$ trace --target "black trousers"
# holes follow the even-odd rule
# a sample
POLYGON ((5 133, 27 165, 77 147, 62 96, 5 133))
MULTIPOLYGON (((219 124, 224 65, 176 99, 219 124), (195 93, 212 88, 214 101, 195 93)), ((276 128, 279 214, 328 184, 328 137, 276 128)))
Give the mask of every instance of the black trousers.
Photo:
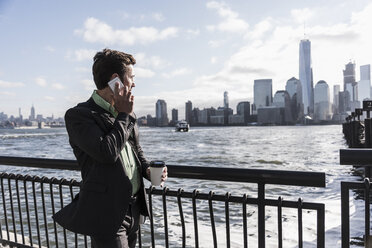
POLYGON ((124 219, 124 220, 115 236, 111 237, 95 237, 91 236, 91 247, 94 248, 135 248, 138 234, 140 214, 140 207, 137 198, 132 198, 132 202, 129 206, 128 211, 124 219))

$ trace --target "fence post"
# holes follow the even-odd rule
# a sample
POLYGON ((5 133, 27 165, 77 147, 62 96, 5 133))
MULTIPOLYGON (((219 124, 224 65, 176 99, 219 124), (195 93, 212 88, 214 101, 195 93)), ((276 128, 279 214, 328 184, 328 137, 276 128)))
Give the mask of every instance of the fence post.
POLYGON ((350 233, 349 228, 350 230, 349 215, 349 189, 346 183, 345 182, 341 182, 341 214, 342 220, 341 224, 342 234, 342 248, 349 248, 350 237, 350 233))
POLYGON ((265 201, 265 184, 261 182, 259 183, 258 184, 258 232, 259 244, 259 248, 265 248, 265 201))

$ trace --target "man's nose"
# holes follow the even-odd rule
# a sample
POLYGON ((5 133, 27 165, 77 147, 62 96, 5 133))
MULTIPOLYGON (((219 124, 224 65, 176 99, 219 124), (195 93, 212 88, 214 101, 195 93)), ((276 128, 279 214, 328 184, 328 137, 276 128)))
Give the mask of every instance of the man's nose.
POLYGON ((133 81, 132 86, 132 88, 135 87, 135 83, 133 81))

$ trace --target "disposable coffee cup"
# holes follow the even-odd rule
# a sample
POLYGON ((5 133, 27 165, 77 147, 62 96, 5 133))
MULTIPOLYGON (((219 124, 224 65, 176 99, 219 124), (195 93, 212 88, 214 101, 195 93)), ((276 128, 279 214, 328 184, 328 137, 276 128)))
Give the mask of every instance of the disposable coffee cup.
POLYGON ((165 163, 162 161, 152 161, 150 164, 150 174, 151 184, 154 186, 160 186, 162 177, 162 173, 163 173, 165 167, 165 163))

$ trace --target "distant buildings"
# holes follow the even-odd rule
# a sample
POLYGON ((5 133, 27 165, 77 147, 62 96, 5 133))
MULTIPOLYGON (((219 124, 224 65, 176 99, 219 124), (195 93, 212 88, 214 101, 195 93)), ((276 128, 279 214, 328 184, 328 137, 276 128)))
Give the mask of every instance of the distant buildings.
POLYGON ((326 121, 331 119, 331 115, 330 108, 331 110, 330 98, 330 94, 328 85, 325 81, 321 80, 316 85, 314 89, 314 120, 317 121, 326 121))
POLYGON ((300 41, 299 54, 299 79, 301 83, 302 87, 302 97, 304 109, 304 115, 311 115, 313 112, 313 74, 311 60, 311 43, 308 39, 300 41))
POLYGON ((254 80, 254 105, 252 110, 253 114, 256 114, 258 109, 264 107, 271 106, 272 102, 272 79, 256 79, 258 80, 254 80))
POLYGON ((362 65, 364 66, 360 66, 360 80, 358 83, 358 100, 361 102, 366 99, 370 99, 371 97, 371 80, 370 65, 362 65))
POLYGON ((156 103, 156 125, 161 127, 162 126, 168 126, 168 124, 167 107, 166 102, 163 100, 159 99, 156 103))
POLYGON ((178 110, 173 108, 172 111, 172 119, 170 123, 170 125, 175 125, 178 121, 178 110))
POLYGON ((188 123, 192 125, 193 124, 193 120, 192 116, 193 118, 192 107, 192 103, 193 102, 189 101, 187 103, 186 101, 185 108, 185 119, 188 123))

